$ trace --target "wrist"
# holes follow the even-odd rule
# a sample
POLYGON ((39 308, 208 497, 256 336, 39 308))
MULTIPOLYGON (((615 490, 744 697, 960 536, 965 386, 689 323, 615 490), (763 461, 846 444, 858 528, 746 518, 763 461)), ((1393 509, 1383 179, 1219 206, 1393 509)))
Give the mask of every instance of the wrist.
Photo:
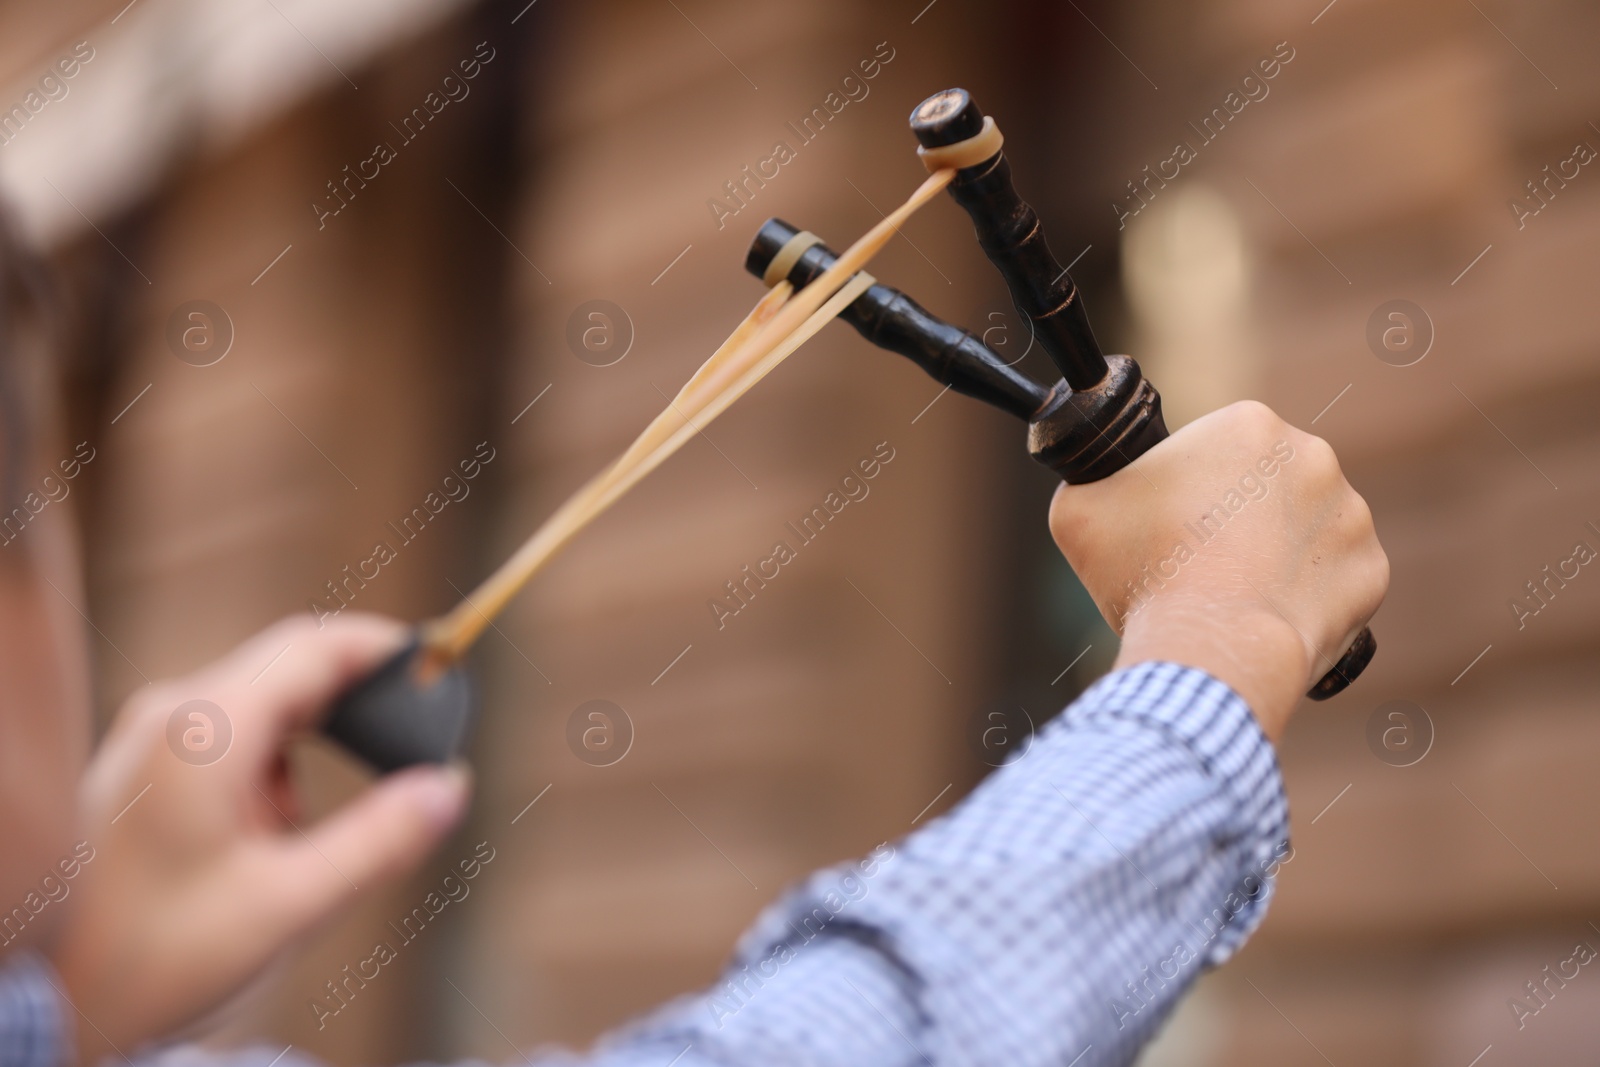
POLYGON ((1286 621, 1269 609, 1250 607, 1220 613, 1214 603, 1191 605, 1168 603, 1157 608, 1155 604, 1128 619, 1115 667, 1119 669, 1150 661, 1172 662, 1202 670, 1231 688, 1249 706, 1264 734, 1275 744, 1281 736, 1289 718, 1306 689, 1311 664, 1304 640, 1286 621))

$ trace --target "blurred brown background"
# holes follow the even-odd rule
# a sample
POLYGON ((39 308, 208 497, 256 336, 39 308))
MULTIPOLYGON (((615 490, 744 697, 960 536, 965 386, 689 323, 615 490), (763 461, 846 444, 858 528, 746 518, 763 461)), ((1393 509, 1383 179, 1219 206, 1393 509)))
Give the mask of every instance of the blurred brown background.
MULTIPOLYGON (((1600 176, 1574 160, 1600 146, 1600 10, 1569 0, 1031 3, 668 0, 530 3, 120 0, 0 11, 0 104, 10 108, 69 56, 76 72, 0 129, 0 183, 25 229, 62 265, 73 346, 62 358, 74 435, 98 452, 79 486, 104 713, 146 679, 195 667, 274 618, 321 600, 482 442, 495 458, 351 603, 415 619, 443 610, 643 425, 761 292, 740 267, 749 236, 774 213, 844 244, 919 179, 904 116, 928 92, 959 83, 1000 118, 1020 180, 1088 294, 1102 343, 1145 361, 1177 422, 1248 395, 1329 439, 1373 509, 1395 571, 1374 666, 1347 696, 1302 713, 1283 746, 1297 845, 1268 924, 1235 965, 1205 980, 1146 1059, 1151 1065, 1573 1063, 1600 1043, 1600 979, 1585 969, 1520 1029, 1507 1001, 1600 933, 1595 637, 1600 577, 1545 581, 1581 541, 1598 550, 1600 176), (222 308, 232 344, 214 365, 168 340, 197 299, 222 308), (875 55, 878 74, 808 145, 788 129, 875 55), (723 188, 781 139, 797 156, 741 206, 723 188), (476 58, 468 93, 430 111, 446 75, 476 58), (568 342, 595 322, 614 334, 598 352, 568 342), (373 178, 368 159, 383 140, 399 147, 373 178), (1172 177, 1177 142, 1196 150, 1172 177), (1242 81, 1275 56, 1271 80, 1242 81)), ((471 1054, 502 1061, 550 1042, 580 1044, 645 1007, 705 983, 759 907, 807 869, 863 851, 955 802, 987 770, 970 739, 991 710, 1042 722, 1106 666, 1115 644, 1050 546, 1043 519, 1052 480, 1025 458, 1017 426, 938 386, 836 324, 598 524, 523 596, 476 653, 486 694, 473 822, 415 881, 345 919, 242 1004, 222 1032, 289 1044, 340 1065, 471 1054), (481 840, 496 851, 470 892, 319 1032, 309 1002, 481 840), (707 604, 882 441, 896 457, 836 523, 720 631, 707 604), (623 708, 634 738, 624 759, 596 768, 567 746, 568 716, 594 698, 623 708)), ((952 203, 923 212, 873 271, 1013 354, 1023 348, 1003 290, 952 203)), ((324 805, 360 786, 339 754, 312 747, 299 770, 324 805)))

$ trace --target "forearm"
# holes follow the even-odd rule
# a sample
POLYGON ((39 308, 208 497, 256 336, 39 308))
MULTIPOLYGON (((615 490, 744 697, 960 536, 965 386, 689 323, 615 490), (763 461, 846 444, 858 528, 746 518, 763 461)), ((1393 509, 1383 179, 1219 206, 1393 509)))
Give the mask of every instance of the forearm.
MULTIPOLYGON (((1286 850, 1287 810, 1275 758, 1248 707, 1226 686, 1197 670, 1166 663, 1146 663, 1105 678, 1041 733, 1027 754, 997 771, 954 810, 894 845, 885 844, 858 862, 820 872, 767 911, 743 940, 723 979, 704 993, 680 999, 604 1041, 586 1062, 591 1067, 675 1067, 969 1063, 1110 1065, 1128 1063, 1202 968, 1225 960, 1262 918, 1271 876, 1286 850)), ((255 1064, 245 1053, 225 1058, 229 1064, 255 1064)), ((0 1067, 56 1067, 44 1061, 0 1067)))
POLYGON ((1274 757, 1245 704, 1223 685, 1195 671, 1149 663, 1109 677, 1042 733, 1028 754, 997 772, 950 814, 863 863, 821 873, 766 914, 746 938, 724 980, 700 997, 684 999, 635 1029, 600 1063, 632 1063, 640 1041, 671 1056, 690 1047, 678 1067, 701 1063, 1067 1063, 1086 1051, 1078 1066, 1128 1063, 1202 967, 1220 962, 1241 943, 1265 911, 1266 881, 1286 852, 1287 810, 1274 757))
POLYGON ((1304 642, 1290 625, 1263 602, 1255 612, 1232 612, 1223 627, 1203 600, 1173 598, 1157 620, 1136 615, 1128 620, 1114 668, 1124 669, 1151 662, 1176 663, 1202 670, 1227 685, 1251 709, 1264 735, 1275 744, 1279 740, 1290 716, 1306 690, 1311 667, 1304 642))

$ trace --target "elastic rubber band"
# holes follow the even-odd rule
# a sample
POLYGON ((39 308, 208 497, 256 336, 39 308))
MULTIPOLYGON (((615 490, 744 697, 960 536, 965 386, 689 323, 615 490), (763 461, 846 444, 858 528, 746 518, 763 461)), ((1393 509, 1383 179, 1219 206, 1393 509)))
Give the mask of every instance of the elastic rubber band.
POLYGON ((873 281, 862 268, 898 234, 905 222, 951 184, 955 172, 943 171, 928 178, 903 202, 840 254, 836 261, 799 292, 783 281, 774 286, 627 451, 570 497, 507 560, 447 614, 423 624, 423 653, 436 663, 451 663, 462 655, 518 593, 572 538, 754 385, 760 378, 867 291, 873 281))
POLYGON ((822 242, 821 238, 808 231, 800 231, 788 240, 773 257, 763 274, 762 281, 769 289, 786 278, 803 254, 813 246, 822 242))
POLYGON ((981 131, 972 137, 949 145, 933 148, 919 147, 917 151, 927 170, 931 173, 948 168, 957 170, 978 165, 991 158, 1001 150, 1004 139, 992 116, 985 116, 981 131))

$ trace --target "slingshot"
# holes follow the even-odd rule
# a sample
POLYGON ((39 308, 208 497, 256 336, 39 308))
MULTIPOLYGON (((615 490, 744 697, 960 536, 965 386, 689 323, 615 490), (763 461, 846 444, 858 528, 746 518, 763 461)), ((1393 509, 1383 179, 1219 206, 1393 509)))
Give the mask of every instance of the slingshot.
MULTIPOLYGON (((323 730, 381 771, 457 755, 474 715, 471 687, 459 663, 466 651, 523 587, 576 535, 833 319, 841 316, 872 342, 910 358, 941 383, 1000 408, 1028 423, 1029 452, 1071 483, 1094 481, 1120 470, 1167 436, 1156 391, 1129 356, 1101 354, 1075 284, 1049 251, 1038 215, 1014 190, 1000 130, 961 89, 928 97, 911 115, 922 160, 931 174, 906 201, 838 256, 813 235, 774 218, 762 226, 745 264, 770 290, 626 451, 564 502, 509 559, 449 613, 420 625, 411 644, 337 700, 323 730), (947 187, 972 219, 980 244, 1004 277, 1014 301, 1063 378, 1047 388, 1016 371, 972 334, 937 318, 904 294, 879 283, 862 269, 912 215, 947 187)), ((1369 630, 1365 630, 1308 695, 1321 700, 1342 690, 1366 667, 1376 649, 1369 630)))
POLYGON ((869 289, 875 280, 861 270, 892 238, 904 222, 945 188, 955 176, 954 168, 941 168, 924 181, 905 203, 890 213, 798 292, 785 281, 775 285, 619 458, 590 480, 555 511, 513 555, 449 613, 419 625, 415 641, 337 700, 323 730, 382 771, 415 763, 447 759, 456 754, 470 725, 472 693, 459 661, 472 644, 533 576, 584 528, 869 289))

